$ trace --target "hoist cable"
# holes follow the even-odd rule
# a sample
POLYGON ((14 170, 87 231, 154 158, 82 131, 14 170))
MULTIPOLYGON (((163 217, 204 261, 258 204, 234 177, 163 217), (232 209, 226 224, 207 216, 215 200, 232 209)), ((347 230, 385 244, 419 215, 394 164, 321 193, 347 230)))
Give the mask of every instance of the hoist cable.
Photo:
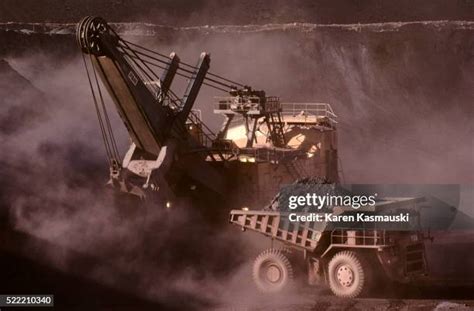
MULTIPOLYGON (((161 60, 157 58, 146 54, 139 51, 136 51, 137 54, 147 57, 156 61, 160 62, 164 64, 168 64, 168 62, 166 61, 161 60)), ((215 83, 228 88, 232 88, 233 85, 230 85, 217 80, 206 77, 204 79, 215 83)), ((179 67, 178 68, 177 70, 180 70, 190 74, 194 74, 195 72, 190 70, 179 67)), ((208 75, 211 73, 207 73, 208 75)), ((195 67, 192 68, 196 69, 195 67)))
MULTIPOLYGON (((100 101, 102 108, 106 126, 107 127, 107 131, 110 139, 111 149, 113 153, 113 159, 117 161, 118 161, 119 155, 119 154, 113 131, 107 111, 100 86, 95 69, 93 66, 92 70, 94 74, 94 79, 95 79, 98 92, 100 101)), ((90 53, 91 61, 92 63, 92 56, 90 53)))
MULTIPOLYGON (((166 70, 166 67, 160 65, 149 61, 138 58, 139 59, 143 62, 145 63, 161 69, 166 70)), ((204 85, 211 87, 224 92, 228 94, 229 90, 216 86, 206 82, 203 82, 204 85)), ((191 77, 179 72, 176 72, 176 75, 183 77, 187 79, 191 79, 193 77, 191 77)), ((128 56, 135 59, 137 58, 135 56, 131 56, 127 54, 128 56)), ((231 86, 227 85, 223 85, 226 86, 230 89, 231 86)), ((215 80, 211 80, 209 81, 213 81, 215 80)), ((185 71, 188 72, 190 71, 185 71)), ((208 80, 210 79, 205 79, 208 80)))
MULTIPOLYGON (((122 49, 125 55, 126 55, 139 71, 143 73, 149 80, 150 81, 154 81, 155 79, 159 80, 158 76, 145 64, 144 65, 149 71, 150 72, 151 72, 151 75, 147 72, 142 67, 135 59, 137 59, 141 61, 143 64, 143 60, 141 59, 137 56, 131 55, 124 49, 122 49), (152 74, 155 78, 151 76, 152 74)), ((132 53, 134 52, 132 51, 131 51, 132 53)))
MULTIPOLYGON (((140 59, 145 67, 159 80, 159 77, 149 68, 147 64, 143 62, 133 49, 130 48, 124 40, 124 42, 125 44, 128 49, 129 50, 139 59, 140 59)), ((113 29, 112 28, 113 33, 118 37, 119 37, 113 29)), ((134 60, 134 63, 138 65, 139 68, 143 71, 143 70, 134 60)), ((152 80, 153 82, 153 79, 149 79, 152 80)), ((145 73, 146 75, 146 72, 145 73)))
MULTIPOLYGON (((144 47, 126 40, 121 39, 121 41, 128 44, 146 51, 155 54, 164 58, 168 61, 165 61, 167 64, 170 59, 172 59, 168 56, 160 53, 144 47)), ((244 87, 245 85, 241 83, 231 80, 211 72, 206 73, 211 76, 215 77, 238 86, 244 87)), ((186 63, 182 62, 179 63, 182 64, 189 68, 193 69, 197 69, 196 67, 186 63)))
POLYGON ((109 163, 110 166, 111 164, 111 160, 110 156, 111 156, 110 148, 103 123, 103 122, 100 110, 98 105, 97 100, 91 79, 88 67, 85 58, 84 54, 82 54, 82 56, 87 75, 88 80, 92 95, 94 104, 96 111, 103 140, 103 141, 107 156, 107 160, 109 163))

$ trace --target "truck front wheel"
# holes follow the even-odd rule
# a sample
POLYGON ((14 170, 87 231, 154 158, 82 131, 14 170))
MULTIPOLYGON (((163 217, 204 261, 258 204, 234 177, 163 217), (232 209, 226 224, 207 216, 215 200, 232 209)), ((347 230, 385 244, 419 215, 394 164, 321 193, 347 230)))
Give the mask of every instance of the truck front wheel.
POLYGON ((328 275, 329 287, 334 294, 339 297, 350 298, 354 298, 360 295, 367 287, 368 276, 367 273, 367 266, 363 264, 365 262, 361 255, 352 251, 342 251, 337 253, 336 253, 330 261, 328 267, 328 275))
POLYGON ((256 259, 253 266, 253 279, 258 289, 263 292, 270 293, 278 292, 288 287, 293 280, 293 268, 287 256, 283 250, 275 249, 268 249, 261 253, 256 259))

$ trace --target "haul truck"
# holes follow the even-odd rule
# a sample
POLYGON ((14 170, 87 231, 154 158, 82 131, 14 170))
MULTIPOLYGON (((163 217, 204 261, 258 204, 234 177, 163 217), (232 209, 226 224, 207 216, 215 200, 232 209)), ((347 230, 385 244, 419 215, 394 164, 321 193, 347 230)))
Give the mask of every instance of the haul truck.
MULTIPOLYGON (((231 210, 230 215, 230 223, 240 227, 244 231, 248 230, 262 234, 269 239, 271 247, 260 253, 253 263, 252 276, 258 289, 267 293, 279 292, 290 286, 294 281, 298 271, 307 277, 308 284, 313 285, 326 283, 337 297, 354 298, 367 293, 381 282, 393 281, 407 283, 426 276, 427 270, 423 233, 419 230, 403 230, 399 228, 392 230, 385 228, 378 229, 375 223, 364 226, 350 226, 342 222, 328 222, 324 221, 306 222, 290 222, 290 212, 274 210, 231 210), (279 243, 284 247, 272 247, 279 243)), ((377 202, 374 207, 360 208, 356 212, 371 215, 393 211, 400 213, 409 213, 412 227, 419 220, 416 205, 424 200, 424 198, 388 198, 377 202)), ((338 215, 353 214, 355 210, 345 207, 334 207, 333 213, 338 215)))

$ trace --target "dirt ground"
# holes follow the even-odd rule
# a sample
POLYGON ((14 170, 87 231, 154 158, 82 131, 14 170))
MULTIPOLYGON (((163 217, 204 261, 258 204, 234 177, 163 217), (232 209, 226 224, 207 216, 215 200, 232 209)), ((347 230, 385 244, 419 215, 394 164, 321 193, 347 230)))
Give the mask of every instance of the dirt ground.
POLYGON ((444 299, 432 299, 440 290, 435 288, 418 289, 418 293, 412 289, 404 289, 412 293, 397 293, 384 298, 374 298, 342 299, 334 297, 327 288, 306 288, 297 295, 293 297, 285 297, 285 299, 279 299, 276 297, 267 301, 258 303, 245 301, 235 301, 234 304, 218 306, 215 310, 246 310, 258 311, 269 310, 282 311, 305 310, 309 311, 344 310, 371 310, 375 311, 410 310, 424 311, 431 310, 441 311, 448 310, 474 310, 474 300, 465 298, 474 295, 474 287, 458 288, 454 287, 442 289, 445 295, 440 297, 458 297, 452 299, 448 298, 444 299))

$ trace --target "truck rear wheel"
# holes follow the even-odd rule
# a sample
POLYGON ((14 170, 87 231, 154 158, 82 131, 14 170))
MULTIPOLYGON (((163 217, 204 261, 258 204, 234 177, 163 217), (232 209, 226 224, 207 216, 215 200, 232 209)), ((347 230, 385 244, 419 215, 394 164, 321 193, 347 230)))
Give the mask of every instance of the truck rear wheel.
POLYGON ((329 263, 328 268, 328 280, 331 291, 338 297, 350 298, 354 298, 360 295, 367 286, 367 267, 363 263, 365 262, 361 255, 352 251, 342 251, 335 254, 329 263))
POLYGON ((268 249, 261 253, 254 262, 253 267, 253 279, 258 289, 267 293, 276 293, 288 287, 293 281, 293 269, 289 259, 283 250, 275 249, 268 249))

